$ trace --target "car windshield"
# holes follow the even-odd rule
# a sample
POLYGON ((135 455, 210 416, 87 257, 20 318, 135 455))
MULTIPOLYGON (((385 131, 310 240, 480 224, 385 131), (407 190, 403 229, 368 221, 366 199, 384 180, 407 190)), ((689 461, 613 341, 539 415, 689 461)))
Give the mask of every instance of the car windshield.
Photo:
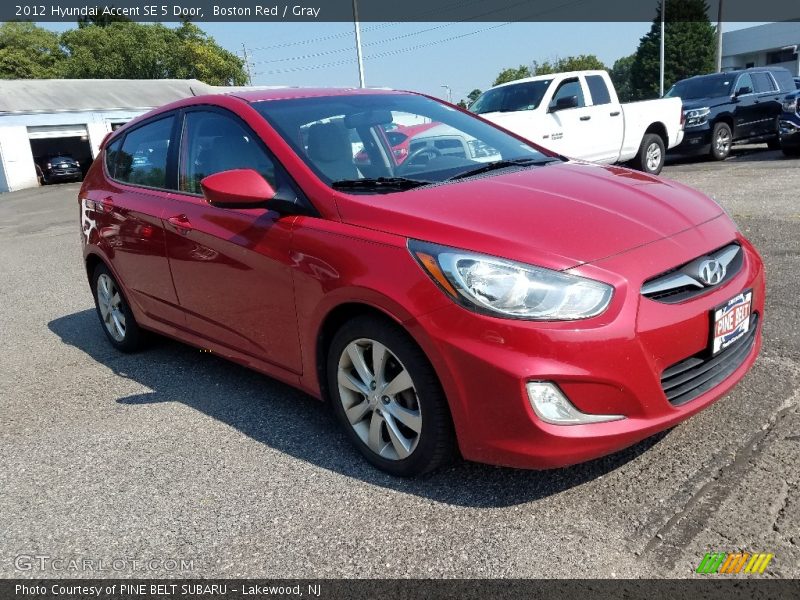
POLYGON ((680 81, 675 84, 666 94, 667 97, 678 97, 685 100, 722 97, 730 95, 732 86, 736 77, 731 74, 720 74, 705 77, 693 78, 680 81))
POLYGON ((318 176, 332 187, 356 189, 361 193, 374 192, 369 183, 385 191, 414 184, 440 182, 494 162, 514 160, 547 161, 549 157, 532 146, 468 114, 426 97, 413 94, 391 93, 360 94, 259 101, 252 104, 318 176))
POLYGON ((477 114, 531 110, 537 109, 553 79, 548 79, 508 85, 489 90, 480 96, 470 108, 471 111, 477 114))

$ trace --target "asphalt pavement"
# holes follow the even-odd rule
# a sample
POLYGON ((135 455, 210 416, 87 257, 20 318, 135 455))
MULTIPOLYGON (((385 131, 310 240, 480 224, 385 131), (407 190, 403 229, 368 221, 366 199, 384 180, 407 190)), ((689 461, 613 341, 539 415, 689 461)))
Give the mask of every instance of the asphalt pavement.
POLYGON ((719 201, 763 254, 769 274, 764 349, 753 370, 727 397, 678 427, 611 457, 557 471, 522 471, 461 462, 420 480, 399 480, 374 470, 351 448, 324 405, 283 384, 177 342, 159 339, 149 351, 133 355, 117 354, 106 341, 98 324, 80 257, 77 184, 64 184, 0 195, 0 457, 0 577, 175 576, 234 577, 690 577, 706 552, 749 551, 775 554, 764 577, 800 576, 800 468, 800 324, 797 307, 800 282, 800 160, 784 159, 779 153, 749 147, 725 162, 674 163, 662 175, 695 186, 719 201))

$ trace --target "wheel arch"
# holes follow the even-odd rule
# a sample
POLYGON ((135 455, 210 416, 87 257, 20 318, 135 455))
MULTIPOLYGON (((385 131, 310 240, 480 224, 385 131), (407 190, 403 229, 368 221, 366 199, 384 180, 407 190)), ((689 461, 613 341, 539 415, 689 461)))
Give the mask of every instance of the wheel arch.
POLYGON ((665 149, 668 148, 669 143, 669 139, 667 127, 663 123, 659 122, 654 122, 648 126, 643 135, 653 134, 657 135, 661 138, 664 145, 665 149))

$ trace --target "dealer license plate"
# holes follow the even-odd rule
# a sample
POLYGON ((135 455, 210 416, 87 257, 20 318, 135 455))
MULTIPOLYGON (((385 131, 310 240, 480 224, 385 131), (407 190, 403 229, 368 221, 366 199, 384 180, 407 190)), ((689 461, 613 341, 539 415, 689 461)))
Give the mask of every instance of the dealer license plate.
POLYGON ((712 320, 711 342, 712 356, 734 344, 749 331, 752 299, 752 290, 745 290, 724 304, 714 309, 711 314, 712 320))

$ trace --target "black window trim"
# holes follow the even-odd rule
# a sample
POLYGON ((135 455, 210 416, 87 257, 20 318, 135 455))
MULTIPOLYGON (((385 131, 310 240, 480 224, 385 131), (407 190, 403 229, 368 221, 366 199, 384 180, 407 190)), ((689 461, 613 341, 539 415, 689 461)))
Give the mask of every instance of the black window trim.
POLYGON ((319 212, 287 169, 246 121, 233 111, 215 104, 193 104, 178 110, 178 117, 176 121, 174 161, 175 190, 171 190, 174 194, 191 198, 203 198, 202 193, 194 193, 179 189, 180 155, 185 133, 185 116, 192 112, 214 112, 231 118, 245 130, 273 163, 275 167, 277 187, 275 207, 269 209, 285 214, 293 214, 320 217, 319 212))
POLYGON ((563 79, 558 83, 549 103, 548 104, 548 111, 555 100, 556 96, 560 90, 565 84, 573 82, 577 83, 581 93, 579 99, 582 99, 583 104, 566 110, 574 110, 587 107, 586 100, 586 96, 581 79, 582 76, 571 76, 563 79))
MULTIPOLYGON (((172 142, 175 138, 179 109, 175 109, 154 115, 138 123, 129 129, 125 129, 121 134, 107 141, 104 147, 104 153, 107 152, 109 147, 118 141, 121 141, 120 150, 124 145, 125 141, 130 133, 136 131, 145 126, 167 118, 174 118, 169 140, 170 143, 168 148, 165 175, 167 186, 172 181, 177 185, 176 172, 172 163, 173 157, 175 151, 172 142)), ((178 190, 167 187, 150 186, 123 181, 113 176, 108 172, 107 163, 104 156, 103 163, 104 175, 110 180, 120 185, 141 189, 170 193, 174 193, 178 190)), ((114 174, 115 176, 118 164, 114 162, 114 174)))

